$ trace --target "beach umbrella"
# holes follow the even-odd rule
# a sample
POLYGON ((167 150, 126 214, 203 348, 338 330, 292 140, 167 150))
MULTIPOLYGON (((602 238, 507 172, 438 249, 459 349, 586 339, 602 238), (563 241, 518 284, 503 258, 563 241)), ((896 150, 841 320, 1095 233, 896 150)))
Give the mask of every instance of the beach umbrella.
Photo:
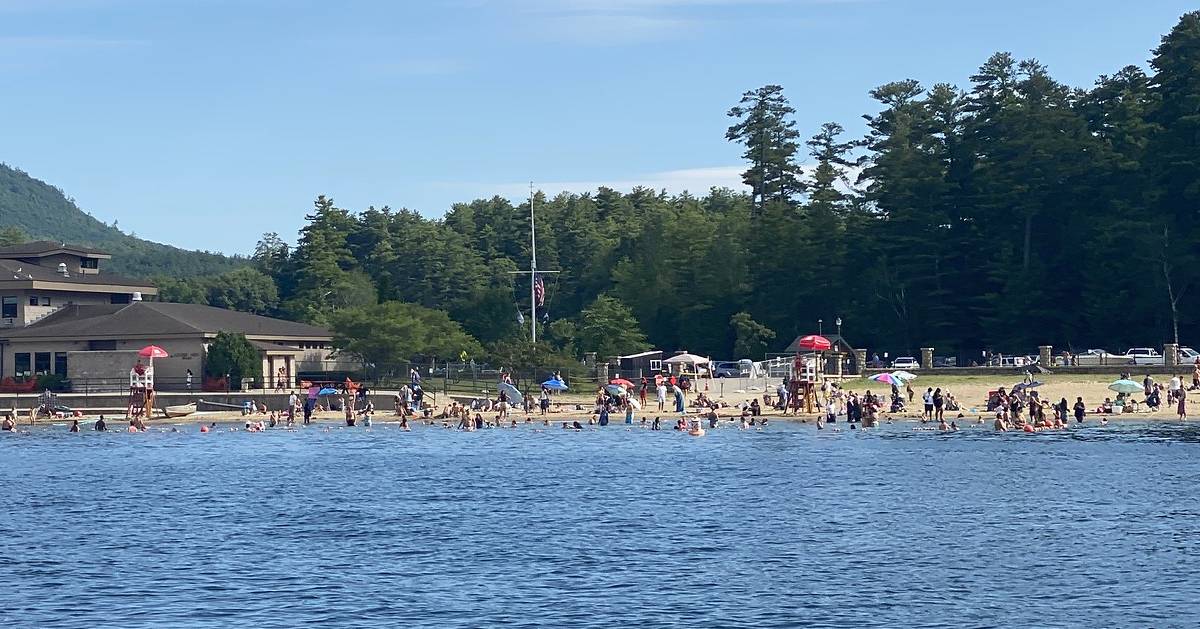
POLYGON ((899 385, 903 383, 903 381, 897 378, 892 374, 888 373, 881 373, 868 377, 869 380, 890 385, 899 385))
POLYGON ((800 349, 812 351, 826 351, 832 348, 831 342, 825 337, 818 335, 806 335, 799 340, 798 345, 800 349))
POLYGON ((612 395, 623 396, 627 394, 624 388, 618 385, 612 384, 605 386, 605 391, 612 395))
POLYGON ((548 389, 558 391, 564 391, 569 389, 568 385, 564 382, 560 380, 551 379, 546 381, 542 383, 542 386, 548 389))
POLYGON ((910 381, 916 379, 917 375, 911 373, 906 371, 900 370, 902 371, 895 371, 891 373, 892 376, 900 380, 906 381, 910 381))
POLYGON ((154 358, 165 358, 170 355, 162 348, 156 345, 149 345, 138 351, 139 356, 153 359, 154 358))
POLYGON ((1107 388, 1118 393, 1122 393, 1129 394, 1142 392, 1144 389, 1141 384, 1131 380, 1125 379, 1120 379, 1110 384, 1107 388))
POLYGON ((633 387, 634 383, 626 379, 622 378, 615 378, 610 380, 610 384, 626 387, 633 387))
POLYGON ((321 396, 330 395, 334 395, 338 394, 337 389, 329 387, 324 387, 319 390, 318 395, 321 396))

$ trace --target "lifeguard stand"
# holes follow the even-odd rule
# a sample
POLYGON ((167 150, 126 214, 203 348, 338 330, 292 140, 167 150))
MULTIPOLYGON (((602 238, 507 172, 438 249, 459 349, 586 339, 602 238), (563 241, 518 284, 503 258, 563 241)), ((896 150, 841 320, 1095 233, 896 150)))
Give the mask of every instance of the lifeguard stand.
POLYGON ((813 413, 816 404, 817 372, 816 359, 803 354, 797 353, 793 362, 792 376, 788 386, 791 401, 790 406, 798 414, 802 403, 806 413, 813 413))
POLYGON ((139 361, 130 371, 129 377, 130 381, 129 397, 127 409, 127 418, 135 418, 148 417, 148 409, 153 409, 154 397, 154 377, 153 364, 143 364, 139 361))

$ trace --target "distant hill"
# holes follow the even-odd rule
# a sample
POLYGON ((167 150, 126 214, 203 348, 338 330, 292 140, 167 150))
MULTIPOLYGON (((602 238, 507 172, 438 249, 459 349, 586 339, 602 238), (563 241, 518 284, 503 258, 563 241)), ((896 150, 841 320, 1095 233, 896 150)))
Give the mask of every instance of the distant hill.
POLYGON ((16 227, 32 240, 46 239, 101 248, 114 256, 105 267, 126 276, 146 278, 156 276, 180 277, 217 274, 247 264, 246 259, 208 252, 191 251, 138 238, 106 224, 83 211, 59 189, 0 162, 0 228, 16 227))

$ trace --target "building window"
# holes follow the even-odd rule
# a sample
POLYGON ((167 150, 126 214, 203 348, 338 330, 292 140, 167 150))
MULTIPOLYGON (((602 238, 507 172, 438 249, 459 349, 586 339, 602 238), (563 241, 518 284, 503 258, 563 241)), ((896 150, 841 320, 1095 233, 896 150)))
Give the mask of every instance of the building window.
POLYGON ((67 352, 54 352, 54 373, 65 377, 67 373, 67 352))
POLYGON ((118 294, 112 294, 110 297, 110 304, 131 304, 131 294, 120 293, 118 294))
POLYGON ((46 296, 42 296, 44 297, 41 297, 41 305, 44 306, 49 306, 51 305, 51 301, 50 297, 46 296))
POLYGON ((81 268, 86 269, 98 269, 98 258, 81 258, 81 268))
POLYGON ((36 375, 43 375, 51 373, 51 352, 36 352, 34 355, 34 371, 36 375))
POLYGON ((88 351, 111 351, 116 350, 116 340, 90 340, 88 343, 88 351))
POLYGON ((36 296, 32 296, 32 294, 29 298, 29 305, 32 306, 37 306, 39 302, 38 301, 38 297, 36 296))
POLYGON ((18 302, 16 296, 3 296, 0 300, 0 317, 5 318, 17 318, 17 313, 18 302))
POLYGON ((14 375, 18 377, 26 377, 30 375, 31 367, 31 356, 29 352, 14 353, 14 375))
POLYGON ((649 367, 650 371, 656 372, 662 370, 662 360, 649 360, 649 367))

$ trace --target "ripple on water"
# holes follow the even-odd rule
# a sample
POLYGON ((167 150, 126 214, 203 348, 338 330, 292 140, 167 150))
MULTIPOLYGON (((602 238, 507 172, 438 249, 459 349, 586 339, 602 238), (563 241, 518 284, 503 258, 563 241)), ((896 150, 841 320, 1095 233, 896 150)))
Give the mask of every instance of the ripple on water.
POLYGON ((803 624, 853 626, 1187 626, 1200 620, 1200 529, 1198 428, 1176 424, 1094 426, 1037 435, 997 434, 971 424, 955 435, 917 430, 905 422, 873 431, 816 432, 813 426, 777 423, 764 432, 717 429, 703 439, 617 426, 582 432, 525 428, 464 433, 426 427, 405 433, 393 428, 210 433, 68 434, 56 426, 0 436, 0 463, 6 483, 0 502, 0 626, 292 627, 304 624, 353 627, 581 627, 644 626, 791 627, 803 624))

